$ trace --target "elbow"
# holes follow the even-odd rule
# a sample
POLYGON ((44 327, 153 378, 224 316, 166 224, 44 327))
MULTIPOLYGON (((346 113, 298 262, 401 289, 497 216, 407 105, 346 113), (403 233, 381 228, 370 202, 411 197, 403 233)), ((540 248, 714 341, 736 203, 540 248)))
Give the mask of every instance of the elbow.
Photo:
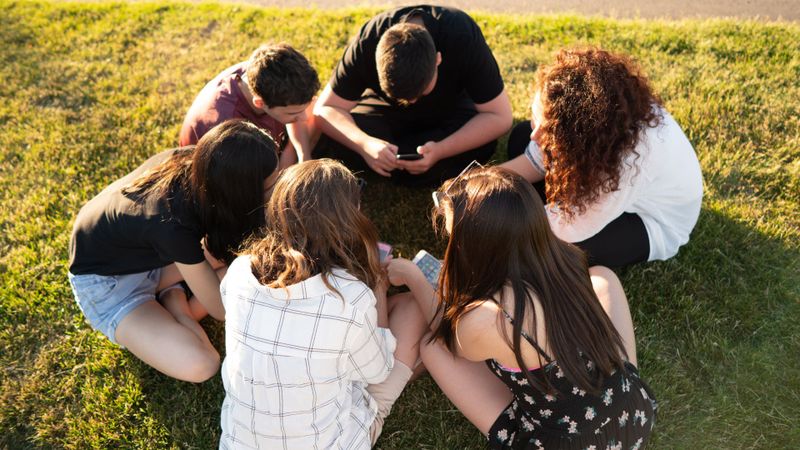
POLYGON ((490 127, 491 131, 495 138, 501 136, 509 131, 513 124, 513 116, 510 108, 506 109, 505 108, 499 111, 489 113, 492 121, 486 123, 488 132, 490 127))
POLYGON ((319 102, 316 102, 318 103, 314 105, 312 112, 314 119, 323 119, 325 114, 325 108, 327 107, 319 102))
POLYGON ((313 119, 315 126, 319 128, 322 132, 326 132, 330 123, 328 119, 329 115, 329 111, 327 106, 321 105, 316 105, 313 110, 313 119))
POLYGON ((391 370, 393 366, 386 366, 376 373, 370 376, 366 377, 367 384, 373 385, 381 383, 385 381, 389 377, 391 370))
POLYGON ((512 128, 513 124, 513 113, 509 103, 508 107, 503 110, 498 116, 498 122, 503 134, 507 132, 512 128))
POLYGON ((330 115, 332 106, 322 99, 316 102, 312 110, 312 114, 315 122, 327 123, 327 119, 330 115))
POLYGON ((510 110, 508 113, 503 119, 504 119, 503 125, 505 130, 508 131, 512 128, 513 124, 513 115, 510 110))

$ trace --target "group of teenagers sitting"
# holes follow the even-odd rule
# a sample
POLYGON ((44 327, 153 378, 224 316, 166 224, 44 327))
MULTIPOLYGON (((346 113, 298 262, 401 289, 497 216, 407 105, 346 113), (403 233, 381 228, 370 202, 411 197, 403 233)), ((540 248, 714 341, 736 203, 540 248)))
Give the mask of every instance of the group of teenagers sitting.
POLYGON ((656 414, 656 398, 638 374, 634 329, 623 287, 611 268, 672 257, 686 243, 699 215, 703 180, 694 149, 631 58, 596 48, 563 49, 536 73, 530 120, 514 127, 508 139, 508 162, 487 167, 500 137, 512 128, 512 110, 497 63, 475 21, 457 9, 421 5, 383 12, 367 22, 348 46, 320 98, 318 75, 303 55, 286 44, 261 46, 250 58, 223 71, 202 89, 187 113, 176 148, 160 152, 95 196, 77 215, 70 244, 69 278, 76 300, 90 325, 155 369, 177 379, 201 383, 220 371, 220 356, 198 321, 207 315, 226 323, 220 448, 371 448, 396 400, 410 381, 426 370, 454 405, 487 437, 490 448, 637 449, 647 444, 656 414), (433 225, 448 239, 438 283, 432 285, 414 262, 401 257, 380 258, 376 228, 360 209, 361 182, 353 173, 373 172, 405 186, 434 186, 433 225))

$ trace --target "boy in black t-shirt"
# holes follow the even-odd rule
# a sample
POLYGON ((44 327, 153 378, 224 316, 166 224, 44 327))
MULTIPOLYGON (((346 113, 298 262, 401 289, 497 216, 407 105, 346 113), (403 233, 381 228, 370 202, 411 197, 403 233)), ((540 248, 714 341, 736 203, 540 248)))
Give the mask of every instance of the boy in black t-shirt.
POLYGON ((510 128, 512 121, 511 106, 496 62, 477 24, 465 13, 456 9, 422 5, 396 9, 375 16, 362 27, 357 37, 348 47, 314 109, 324 133, 342 146, 325 139, 315 148, 314 156, 340 158, 352 169, 368 167, 382 176, 390 176, 406 184, 435 184, 454 176, 473 160, 485 163, 494 152, 497 138, 510 128))

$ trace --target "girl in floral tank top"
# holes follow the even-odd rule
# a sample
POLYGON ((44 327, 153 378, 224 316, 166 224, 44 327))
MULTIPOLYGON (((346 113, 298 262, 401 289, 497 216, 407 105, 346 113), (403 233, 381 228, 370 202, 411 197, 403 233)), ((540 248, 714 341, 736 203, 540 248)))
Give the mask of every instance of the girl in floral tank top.
POLYGON ((541 200, 529 183, 502 168, 475 168, 448 182, 436 194, 435 220, 450 235, 436 292, 412 262, 396 258, 387 266, 391 283, 409 286, 409 294, 431 321, 431 331, 419 349, 425 366, 446 395, 472 423, 487 436, 490 448, 539 449, 545 448, 606 449, 639 449, 645 446, 651 434, 657 405, 653 394, 638 374, 633 326, 624 291, 615 273, 604 267, 587 268, 585 255, 577 247, 556 238, 550 229, 541 200))
MULTIPOLYGON (((547 361, 547 365, 531 371, 531 375, 538 378, 544 383, 545 377, 555 389, 556 394, 552 395, 534 388, 521 371, 508 369, 493 359, 485 361, 489 368, 513 392, 514 400, 497 419, 488 433, 490 448, 523 448, 540 449, 544 448, 609 449, 621 448, 634 450, 642 448, 647 441, 654 424, 654 416, 657 405, 649 386, 639 377, 637 368, 626 361, 626 373, 619 370, 605 379, 599 395, 590 395, 584 390, 570 383, 556 362, 540 349, 534 340, 523 331, 523 336, 547 361)), ((586 359, 586 368, 590 373, 595 371, 594 364, 586 359)), ((512 322, 512 318, 503 311, 504 315, 512 322)))

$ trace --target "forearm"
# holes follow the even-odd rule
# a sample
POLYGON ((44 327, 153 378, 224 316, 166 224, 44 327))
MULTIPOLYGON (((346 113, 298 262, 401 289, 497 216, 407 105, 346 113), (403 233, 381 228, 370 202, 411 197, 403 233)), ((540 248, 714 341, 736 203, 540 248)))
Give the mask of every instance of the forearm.
POLYGON ((351 149, 359 153, 363 153, 363 148, 367 140, 372 138, 358 127, 350 113, 335 107, 329 106, 319 106, 315 111, 315 116, 318 120, 319 127, 322 131, 333 139, 351 149))
POLYGON ((423 314, 425 321, 434 325, 438 325, 438 319, 436 324, 432 323, 437 311, 438 303, 435 290, 427 280, 423 274, 419 272, 407 280, 407 286, 417 302, 423 314))
POLYGON ((479 112, 454 133, 436 144, 439 160, 453 156, 478 147, 498 138, 502 135, 510 128, 511 122, 503 115, 491 112, 479 112))
POLYGON ((224 321, 225 315, 225 311, 220 297, 218 287, 216 291, 203 290, 203 292, 198 293, 190 283, 187 283, 194 293, 197 300, 208 313, 210 315, 217 320, 224 321))
POLYGON ((376 297, 377 323, 378 327, 385 328, 389 328, 388 309, 387 303, 386 290, 380 287, 378 287, 377 291, 373 291, 376 297))
POLYGON ((206 261, 198 264, 188 265, 176 263, 178 269, 199 302, 211 316, 218 320, 223 321, 225 317, 225 312, 220 295, 220 276, 206 261))
POLYGON ((513 159, 500 164, 500 167, 502 167, 516 173, 526 179, 528 182, 533 183, 540 181, 544 178, 544 174, 534 167, 526 155, 523 154, 513 159))
POLYGON ((309 129, 309 125, 307 121, 298 121, 300 122, 291 123, 286 125, 287 134, 289 138, 289 142, 284 152, 286 152, 291 149, 296 156, 295 162, 303 162, 311 159, 312 148, 310 139, 311 133, 309 129))
POLYGON ((291 141, 286 144, 286 146, 281 153, 279 157, 279 169, 285 169, 298 162, 298 152, 295 151, 295 148, 291 141))

